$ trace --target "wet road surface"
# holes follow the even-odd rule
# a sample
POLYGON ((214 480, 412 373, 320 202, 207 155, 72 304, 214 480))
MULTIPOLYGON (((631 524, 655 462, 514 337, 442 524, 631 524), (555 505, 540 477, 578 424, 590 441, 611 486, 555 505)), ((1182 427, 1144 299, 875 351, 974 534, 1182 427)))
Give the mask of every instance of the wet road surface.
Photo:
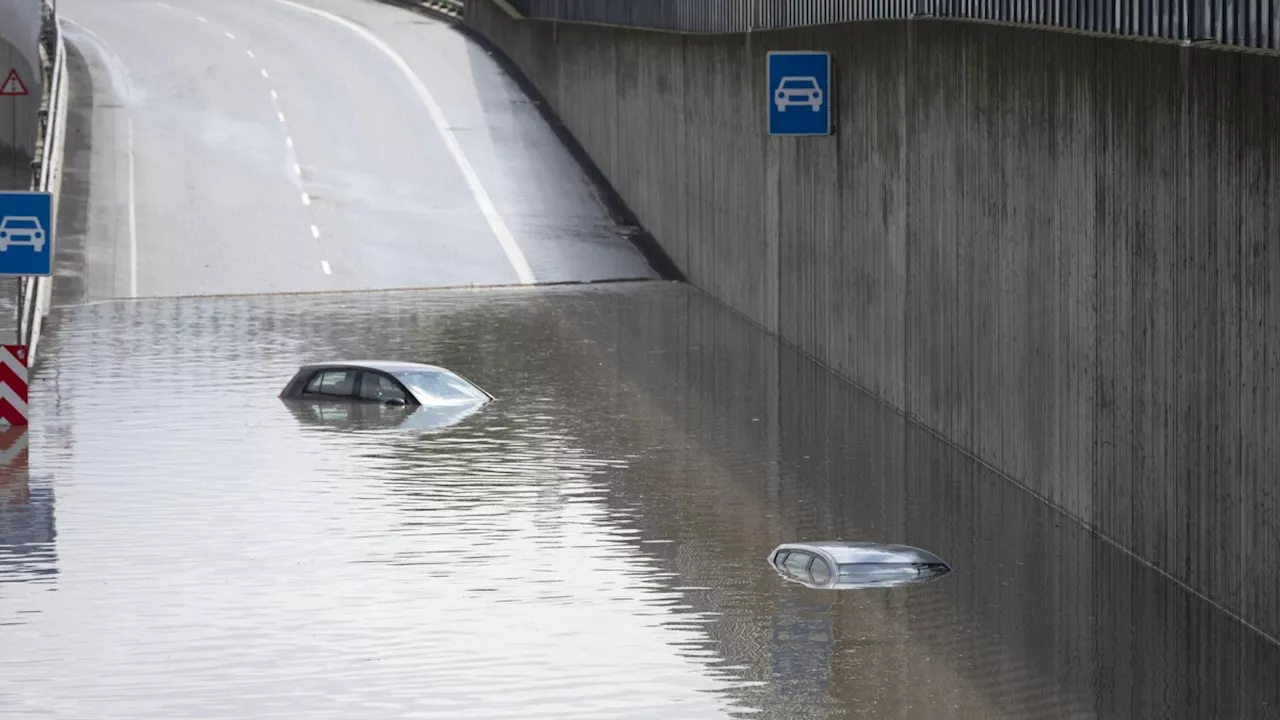
POLYGON ((448 26, 404 9, 361 0, 297 3, 285 0, 64 0, 59 7, 73 52, 68 212, 61 225, 62 302, 123 297, 496 285, 657 277, 587 177, 526 97, 489 56, 448 26))
POLYGON ((706 718, 756 715, 771 718, 1275 718, 1280 650, 1197 599, 682 284, 640 283, 591 287, 105 302, 60 309, 33 386, 28 469, 11 457, 0 494, 0 607, 0 716, 47 718, 706 718), (299 363, 333 356, 392 356, 445 363, 494 393, 499 399, 452 429, 433 434, 402 431, 328 409, 294 413, 275 397, 299 363), (833 594, 785 583, 763 561, 779 541, 826 538, 904 542, 938 552, 955 570, 931 585, 833 594))

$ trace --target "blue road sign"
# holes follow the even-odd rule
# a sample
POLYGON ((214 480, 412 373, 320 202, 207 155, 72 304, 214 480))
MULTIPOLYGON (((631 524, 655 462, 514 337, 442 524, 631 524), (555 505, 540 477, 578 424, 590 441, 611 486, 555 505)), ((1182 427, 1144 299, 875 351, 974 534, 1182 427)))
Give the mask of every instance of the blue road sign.
POLYGON ((829 53, 809 51, 774 51, 767 54, 769 134, 795 136, 831 135, 831 62, 829 53))
POLYGON ((52 198, 49 192, 0 192, 0 276, 46 276, 52 274, 53 241, 52 232, 52 198))

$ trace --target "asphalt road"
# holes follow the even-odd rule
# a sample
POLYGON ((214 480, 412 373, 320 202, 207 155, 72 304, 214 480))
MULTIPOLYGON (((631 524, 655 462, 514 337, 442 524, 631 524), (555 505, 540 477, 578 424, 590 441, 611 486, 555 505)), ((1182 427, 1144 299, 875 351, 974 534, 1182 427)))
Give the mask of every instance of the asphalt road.
POLYGON ((388 4, 363 0, 65 0, 59 5, 68 39, 75 53, 67 197, 75 198, 60 224, 62 274, 70 279, 59 295, 66 301, 129 297, 494 285, 657 277, 652 268, 615 223, 586 175, 517 86, 486 53, 448 25, 388 4))

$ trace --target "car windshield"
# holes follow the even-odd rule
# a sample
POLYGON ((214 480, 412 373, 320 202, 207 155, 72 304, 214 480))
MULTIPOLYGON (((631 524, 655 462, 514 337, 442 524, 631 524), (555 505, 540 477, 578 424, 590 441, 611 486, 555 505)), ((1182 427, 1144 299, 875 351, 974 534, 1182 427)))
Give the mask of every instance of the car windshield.
POLYGON ((796 78, 794 79, 787 79, 782 82, 782 88, 792 90, 811 90, 815 86, 811 80, 796 78))
POLYGON ((853 564, 839 564, 839 572, 842 577, 889 576, 914 576, 920 574, 921 566, 907 563, 857 563, 853 564))
POLYGON ((4 223, 4 227, 15 229, 25 229, 38 227, 38 223, 34 221, 26 219, 9 219, 4 223))
POLYGON ((838 569, 840 582, 857 583, 881 581, 919 579, 943 573, 943 568, 925 564, 905 563, 855 563, 853 564, 841 564, 838 569))
POLYGON ((445 371, 418 370, 395 372, 394 376, 413 392, 425 404, 452 404, 487 400, 488 396, 461 377, 445 371))

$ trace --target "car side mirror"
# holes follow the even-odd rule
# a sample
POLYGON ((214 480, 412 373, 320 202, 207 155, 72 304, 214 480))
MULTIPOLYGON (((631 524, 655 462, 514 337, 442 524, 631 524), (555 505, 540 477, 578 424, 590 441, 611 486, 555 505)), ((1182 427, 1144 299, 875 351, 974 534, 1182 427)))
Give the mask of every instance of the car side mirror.
POLYGON ((387 406, 398 407, 405 406, 406 402, 402 399, 398 398, 391 398, 386 401, 385 405, 387 406))

